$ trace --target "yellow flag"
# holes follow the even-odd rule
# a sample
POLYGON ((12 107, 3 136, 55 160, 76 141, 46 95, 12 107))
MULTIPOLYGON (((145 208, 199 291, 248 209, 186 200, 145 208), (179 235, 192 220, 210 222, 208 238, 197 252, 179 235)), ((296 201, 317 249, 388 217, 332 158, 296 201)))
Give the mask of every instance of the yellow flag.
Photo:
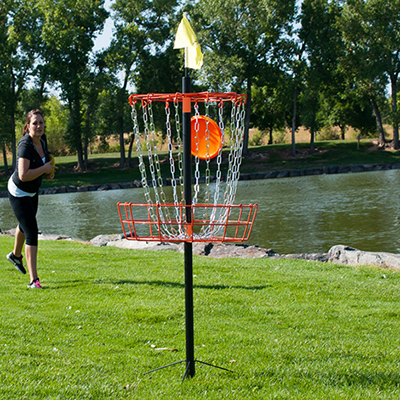
POLYGON ((175 40, 174 45, 174 49, 181 48, 185 48, 185 68, 200 69, 203 63, 203 55, 201 51, 201 47, 197 41, 197 38, 188 20, 184 14, 177 31, 175 40))

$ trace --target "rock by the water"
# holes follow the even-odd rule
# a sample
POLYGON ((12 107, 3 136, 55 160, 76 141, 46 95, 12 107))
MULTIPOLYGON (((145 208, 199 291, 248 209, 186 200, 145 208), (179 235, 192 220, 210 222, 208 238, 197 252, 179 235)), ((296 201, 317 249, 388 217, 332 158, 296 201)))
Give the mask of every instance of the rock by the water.
POLYGON ((348 246, 340 245, 336 245, 330 249, 328 254, 330 262, 335 263, 355 266, 356 265, 374 265, 385 268, 400 270, 400 255, 396 254, 381 252, 368 252, 359 250, 348 246))
POLYGON ((167 243, 152 241, 141 241, 121 239, 114 240, 110 241, 105 245, 110 246, 117 247, 126 249, 141 250, 177 250, 178 245, 173 243, 167 243))
MULTIPOLYGON (((359 265, 372 265, 395 270, 400 270, 400 254, 396 254, 383 252, 371 252, 363 251, 344 245, 336 245, 330 248, 329 253, 322 253, 280 254, 276 253, 271 249, 266 249, 253 245, 229 243, 215 243, 195 242, 192 247, 194 255, 208 256, 214 258, 259 258, 282 259, 298 259, 319 262, 331 262, 337 264, 341 264, 354 266, 359 265)), ((88 242, 84 242, 96 246, 112 246, 126 249, 141 250, 170 250, 184 252, 184 243, 175 243, 152 241, 147 241, 127 240, 123 234, 111 234, 109 235, 99 235, 88 242)), ((39 232, 39 240, 71 240, 82 241, 78 239, 74 239, 69 236, 46 234, 39 232)), ((0 231, 0 235, 15 236, 15 228, 7 231, 0 231)))
MULTIPOLYGON (((227 258, 231 257, 240 258, 260 258, 269 257, 276 254, 271 250, 267 250, 254 245, 236 244, 224 244, 216 243, 218 244, 210 243, 197 242, 193 244, 193 254, 207 256, 214 258, 227 258)), ((184 247, 183 243, 180 243, 178 248, 180 252, 184 253, 184 247)))
POLYGON ((124 237, 123 236, 122 234, 116 234, 112 235, 99 235, 94 238, 90 240, 90 244, 91 244, 97 247, 107 246, 108 243, 114 240, 120 240, 124 237))

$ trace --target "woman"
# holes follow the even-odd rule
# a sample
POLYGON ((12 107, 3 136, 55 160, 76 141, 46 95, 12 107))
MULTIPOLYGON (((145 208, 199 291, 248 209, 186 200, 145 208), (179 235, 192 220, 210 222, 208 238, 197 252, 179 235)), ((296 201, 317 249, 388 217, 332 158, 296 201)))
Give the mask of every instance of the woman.
POLYGON ((26 117, 26 124, 24 127, 24 134, 18 144, 17 153, 17 165, 15 170, 8 182, 8 194, 11 205, 19 223, 15 235, 14 251, 7 255, 7 259, 22 273, 26 273, 22 260, 22 251, 24 243, 26 240, 25 251, 26 260, 30 278, 29 288, 42 288, 37 273, 38 229, 36 217, 38 205, 38 194, 44 173, 51 180, 54 176, 55 167, 51 164, 50 157, 47 146, 47 142, 44 132, 44 123, 43 116, 40 110, 31 110, 26 117))

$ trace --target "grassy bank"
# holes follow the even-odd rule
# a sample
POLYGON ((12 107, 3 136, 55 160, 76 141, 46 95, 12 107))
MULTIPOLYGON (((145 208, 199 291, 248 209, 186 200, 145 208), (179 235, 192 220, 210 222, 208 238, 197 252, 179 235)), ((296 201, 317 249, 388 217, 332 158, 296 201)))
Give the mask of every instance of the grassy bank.
MULTIPOLYGON (((378 150, 370 141, 361 141, 359 150, 356 141, 329 141, 316 143, 316 151, 313 155, 308 152, 309 145, 305 143, 300 143, 296 145, 297 157, 291 157, 291 148, 289 144, 254 147, 250 148, 249 156, 243 160, 241 167, 241 173, 289 169, 303 169, 322 166, 358 164, 391 163, 400 162, 400 152, 378 150)), ((89 170, 84 173, 78 173, 73 169, 76 165, 76 156, 62 157, 57 157, 56 161, 59 169, 54 180, 50 181, 44 181, 43 187, 51 187, 60 186, 111 183, 131 181, 140 178, 135 155, 133 168, 121 170, 119 166, 119 154, 101 154, 91 155, 89 170)), ((5 190, 7 179, 2 173, 4 166, 0 164, 0 191, 5 190)), ((168 169, 167 163, 161 166, 168 169)))
POLYGON ((2 313, 0 336, 1 399, 204 399, 399 399, 400 309, 398 300, 400 273, 369 267, 348 267, 296 260, 258 260, 194 258, 194 275, 195 358, 227 368, 234 372, 223 371, 196 363, 196 377, 181 383, 185 365, 181 364, 147 375, 143 372, 185 358, 183 255, 173 252, 134 251, 107 247, 99 248, 67 241, 40 242, 39 271, 44 290, 26 290, 27 279, 6 262, 5 255, 12 246, 12 238, 0 237, 0 305, 2 313))

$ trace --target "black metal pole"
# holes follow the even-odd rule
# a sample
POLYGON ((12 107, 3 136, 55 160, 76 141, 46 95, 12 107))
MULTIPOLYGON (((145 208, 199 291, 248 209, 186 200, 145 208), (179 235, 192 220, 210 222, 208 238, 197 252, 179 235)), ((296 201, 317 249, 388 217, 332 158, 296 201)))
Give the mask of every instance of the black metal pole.
MULTIPOLYGON (((192 242, 184 242, 185 285, 185 311, 186 333, 186 368, 185 377, 193 377, 195 373, 194 344, 194 330, 193 307, 193 255, 192 242)), ((185 202, 187 206, 186 213, 186 222, 191 224, 192 220, 191 208, 192 202, 191 177, 192 174, 191 167, 191 102, 190 98, 185 99, 184 96, 183 101, 183 173, 184 195, 185 202)), ((183 94, 191 92, 191 81, 185 68, 185 75, 182 82, 183 94)))

